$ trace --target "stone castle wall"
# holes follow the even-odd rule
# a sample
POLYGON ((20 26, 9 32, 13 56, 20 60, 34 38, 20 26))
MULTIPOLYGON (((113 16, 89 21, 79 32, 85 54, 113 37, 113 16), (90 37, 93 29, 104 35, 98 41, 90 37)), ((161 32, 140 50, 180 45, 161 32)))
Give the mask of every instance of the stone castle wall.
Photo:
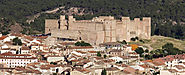
POLYGON ((110 42, 122 41, 123 40, 130 41, 130 38, 138 36, 139 37, 145 39, 150 39, 151 35, 151 18, 149 17, 144 17, 143 20, 140 20, 140 18, 135 18, 134 20, 130 20, 130 18, 128 17, 122 17, 122 20, 117 20, 113 18, 115 17, 109 16, 102 16, 96 17, 91 20, 77 20, 71 16, 68 17, 68 20, 65 19, 65 16, 60 16, 60 18, 61 19, 57 20, 46 19, 45 24, 45 33, 52 33, 50 34, 54 37, 65 38, 69 38, 79 40, 83 40, 92 44, 93 45, 98 45, 99 43, 110 42))

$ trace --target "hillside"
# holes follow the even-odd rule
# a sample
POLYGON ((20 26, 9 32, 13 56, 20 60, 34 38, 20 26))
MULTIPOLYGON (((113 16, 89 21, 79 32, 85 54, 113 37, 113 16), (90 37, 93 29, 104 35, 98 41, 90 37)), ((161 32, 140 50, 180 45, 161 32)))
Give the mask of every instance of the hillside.
POLYGON ((128 16, 132 19, 135 17, 152 17, 152 35, 159 35, 176 38, 179 39, 185 39, 185 17, 184 19, 185 13, 185 8, 184 10, 185 5, 185 1, 183 0, 77 0, 79 1, 73 0, 15 0, 17 1, 9 0, 0 0, 0 32, 5 33, 7 33, 11 31, 16 28, 11 28, 11 25, 14 25, 18 23, 21 25, 22 29, 22 33, 30 34, 43 33, 44 33, 44 19, 49 18, 58 18, 60 14, 67 15, 73 15, 78 19, 90 19, 95 16, 105 15, 104 16, 110 15, 115 16, 118 20, 122 16, 128 16), (60 9, 54 13, 43 13, 41 14, 32 22, 30 24, 26 22, 30 17, 33 18, 33 16, 39 13, 50 10, 54 10, 56 8, 61 7, 61 6, 66 8, 60 9), (76 11, 75 9, 70 10, 72 9, 70 8, 78 8, 77 13, 71 13, 71 11, 76 11))
POLYGON ((155 36, 157 35, 153 36, 152 36, 151 40, 144 40, 145 43, 139 42, 140 41, 136 42, 129 42, 132 44, 138 44, 143 45, 151 50, 161 49, 163 45, 165 45, 167 43, 173 43, 174 45, 174 47, 181 49, 179 50, 184 50, 185 52, 185 41, 180 40, 168 37, 160 36, 155 36))

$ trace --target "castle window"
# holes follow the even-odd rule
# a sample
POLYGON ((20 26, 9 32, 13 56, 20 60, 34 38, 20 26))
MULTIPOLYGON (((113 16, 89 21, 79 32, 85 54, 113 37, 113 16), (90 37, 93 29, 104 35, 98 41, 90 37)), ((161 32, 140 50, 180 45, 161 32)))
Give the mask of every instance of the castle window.
POLYGON ((81 36, 80 38, 79 36, 79 40, 82 40, 81 36))
POLYGON ((58 29, 60 29, 60 21, 58 21, 58 29))
POLYGON ((130 34, 136 34, 136 32, 135 31, 131 31, 130 34))

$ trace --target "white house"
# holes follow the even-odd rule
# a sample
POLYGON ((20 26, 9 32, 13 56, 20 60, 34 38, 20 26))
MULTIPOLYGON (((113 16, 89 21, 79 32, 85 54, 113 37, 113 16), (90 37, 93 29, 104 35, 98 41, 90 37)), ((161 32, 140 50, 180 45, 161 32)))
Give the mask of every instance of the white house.
POLYGON ((47 61, 49 62, 53 62, 62 61, 60 60, 64 61, 64 57, 58 56, 47 56, 47 61))
POLYGON ((9 67, 19 67, 17 66, 21 67, 25 67, 27 64, 31 63, 38 62, 38 59, 35 57, 30 56, 32 55, 20 54, 13 54, 10 52, 6 53, 4 53, 0 55, 0 63, 8 64, 6 65, 9 67))

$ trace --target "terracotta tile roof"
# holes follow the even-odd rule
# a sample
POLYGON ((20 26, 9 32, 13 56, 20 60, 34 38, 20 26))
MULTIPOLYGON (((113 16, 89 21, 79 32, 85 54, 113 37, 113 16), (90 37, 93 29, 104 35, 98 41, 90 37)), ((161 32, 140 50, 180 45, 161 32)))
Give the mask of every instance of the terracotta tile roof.
POLYGON ((22 34, 16 33, 12 33, 11 36, 23 37, 22 36, 24 35, 22 34))
POLYGON ((180 70, 183 69, 185 69, 185 67, 181 65, 175 65, 176 68, 180 70))
POLYGON ((155 59, 155 61, 154 59, 152 63, 156 66, 160 66, 165 65, 165 62, 163 60, 159 59, 155 59))
POLYGON ((81 72, 84 73, 89 73, 90 71, 86 69, 76 69, 76 70, 81 72))
POLYGON ((106 71, 118 71, 119 69, 115 67, 109 67, 111 68, 106 68, 106 71))
POLYGON ((90 53, 97 53, 97 51, 87 51, 90 53))
POLYGON ((125 64, 121 64, 121 67, 127 67, 129 66, 125 64))
POLYGON ((65 45, 75 45, 75 43, 73 42, 63 42, 58 44, 65 45))
POLYGON ((30 50, 30 48, 25 46, 24 46, 20 49, 25 50, 30 50))
POLYGON ((39 36, 35 38, 41 39, 45 39, 49 36, 39 36))
POLYGON ((77 46, 73 47, 69 47, 68 49, 92 49, 94 47, 90 46, 77 46))
POLYGON ((173 69, 168 69, 169 72, 174 73, 179 72, 177 70, 173 69))
POLYGON ((3 40, 8 37, 6 36, 2 36, 1 35, 0 40, 3 40))
POLYGON ((106 42, 108 43, 103 43, 99 44, 99 46, 103 46, 110 45, 121 45, 121 43, 115 42, 106 42))
POLYGON ((71 54, 77 57, 82 57, 73 53, 71 54))
POLYGON ((29 40, 32 41, 34 39, 30 36, 24 36, 24 38, 29 40))
POLYGON ((101 60, 105 58, 102 57, 93 57, 97 60, 101 60))
POLYGON ((119 53, 123 51, 121 50, 114 49, 109 52, 118 52, 119 53))
POLYGON ((36 40, 39 41, 41 44, 42 42, 42 40, 36 40))
POLYGON ((0 49, 3 50, 10 50, 12 48, 2 48, 4 49, 0 49))
POLYGON ((87 52, 79 51, 75 51, 82 54, 85 54, 87 52))
POLYGON ((41 64, 40 69, 50 69, 52 67, 58 67, 55 65, 50 64, 48 65, 42 65, 41 64))
POLYGON ((78 66, 82 66, 86 64, 85 63, 79 62, 75 64, 78 66))
POLYGON ((112 59, 108 60, 103 60, 104 63, 109 63, 114 62, 114 60, 110 60, 112 59))
POLYGON ((126 67, 123 71, 126 73, 130 73, 128 74, 132 73, 130 74, 135 75, 136 70, 134 68, 130 67, 126 67))
POLYGON ((152 60, 143 60, 145 61, 140 61, 144 63, 148 62, 152 62, 152 60))
POLYGON ((145 64, 141 65, 138 66, 145 68, 146 70, 146 68, 150 68, 149 65, 145 64))
POLYGON ((78 62, 78 60, 70 60, 73 62, 78 62))
POLYGON ((125 70, 122 71, 127 74, 131 74, 131 73, 125 70))

